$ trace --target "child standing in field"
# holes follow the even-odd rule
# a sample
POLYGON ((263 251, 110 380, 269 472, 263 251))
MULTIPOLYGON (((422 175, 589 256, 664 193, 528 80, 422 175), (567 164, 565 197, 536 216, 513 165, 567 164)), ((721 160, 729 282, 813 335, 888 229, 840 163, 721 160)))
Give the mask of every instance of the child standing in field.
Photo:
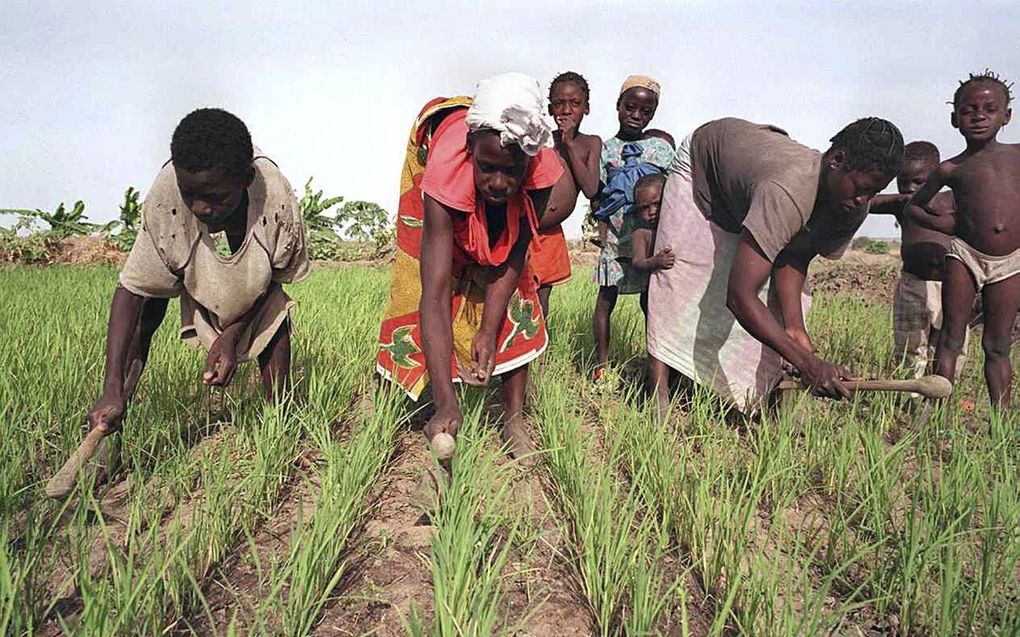
MULTIPOLYGON (((654 174, 641 177, 635 186, 634 196, 635 202, 635 213, 638 218, 638 224, 633 233, 632 246, 632 267, 646 277, 657 271, 670 269, 674 266, 676 258, 671 246, 667 245, 655 252, 657 226, 662 199, 662 194, 666 179, 664 175, 654 174)), ((669 369, 665 364, 654 357, 648 356, 648 387, 650 395, 656 399, 656 405, 660 415, 665 414, 669 404, 668 389, 669 369)), ((642 294, 642 308, 647 315, 647 288, 642 294)))
MULTIPOLYGON (((901 248, 902 268, 893 299, 894 352, 897 361, 907 366, 915 378, 927 374, 933 359, 943 321, 942 300, 942 285, 945 259, 952 239, 951 235, 921 226, 905 213, 905 203, 917 192, 940 163, 940 155, 936 145, 926 141, 914 141, 905 146, 903 167, 897 178, 898 195, 877 195, 872 203, 870 213, 894 215, 901 228, 901 248)), ((938 192, 931 200, 930 207, 943 216, 952 217, 955 211, 952 192, 938 192)), ((965 344, 956 367, 961 368, 967 351, 965 344)))
MULTIPOLYGON (((663 190, 665 183, 665 174, 652 174, 640 178, 634 187, 635 213, 637 221, 632 237, 632 268, 645 277, 658 270, 669 269, 675 264, 675 258, 671 246, 666 246, 656 254, 654 251, 657 225, 663 190)), ((647 293, 643 290, 642 297, 647 293)))
POLYGON ((966 328, 976 292, 982 294, 984 317, 983 350, 985 355, 984 372, 992 407, 1001 409, 1009 406, 1012 370, 1010 361, 1011 329, 1020 305, 1020 212, 1020 145, 999 143, 996 138, 999 130, 1011 120, 1011 88, 995 74, 986 71, 963 81, 954 96, 951 123, 966 139, 966 150, 941 165, 910 200, 907 211, 919 224, 954 235, 946 260, 943 296, 944 323, 935 358, 936 373, 951 380, 955 377, 957 359, 963 348, 966 328), (952 190, 956 207, 954 215, 945 214, 933 205, 934 198, 944 185, 952 190))
MULTIPOLYGON (((600 379, 608 359, 610 336, 610 317, 616 305, 618 295, 640 293, 647 289, 647 278, 635 271, 631 262, 631 238, 637 222, 631 206, 624 205, 616 208, 605 220, 605 236, 594 276, 599 288, 593 319, 597 362, 593 379, 600 379)), ((674 152, 672 146, 661 138, 648 136, 646 130, 656 111, 660 95, 660 84, 647 76, 629 76, 623 83, 617 103, 619 132, 602 144, 600 178, 603 194, 611 171, 625 166, 624 149, 640 149, 639 163, 651 165, 663 173, 671 162, 674 152)))
MULTIPOLYGON (((558 127, 553 133, 555 148, 565 169, 565 180, 569 182, 572 198, 568 207, 572 210, 580 193, 590 200, 597 194, 599 183, 599 165, 602 142, 598 136, 580 133, 580 124, 590 111, 588 82, 579 73, 565 71, 553 79, 549 89, 549 112, 558 127)), ((529 260, 539 283, 538 294, 544 315, 548 316, 550 294, 553 286, 567 282, 571 275, 571 265, 565 237, 560 223, 556 223, 547 229, 543 223, 531 243, 529 260)))

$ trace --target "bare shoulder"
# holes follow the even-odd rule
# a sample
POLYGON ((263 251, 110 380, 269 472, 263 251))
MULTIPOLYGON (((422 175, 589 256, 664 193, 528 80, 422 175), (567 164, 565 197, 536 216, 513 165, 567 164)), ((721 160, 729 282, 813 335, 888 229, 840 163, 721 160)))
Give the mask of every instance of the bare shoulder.
MULTIPOLYGON (((634 229, 632 235, 632 244, 639 246, 644 246, 650 243, 654 230, 650 225, 643 223, 639 223, 634 229)), ((636 251, 641 253, 641 250, 636 251)))
POLYGON ((969 157, 966 153, 961 153, 961 154, 941 162, 936 172, 937 177, 944 181, 953 177, 953 176, 969 157))
POLYGON ((582 136, 585 144, 588 149, 597 153, 601 153, 602 145, 602 139, 598 135, 592 134, 583 134, 582 136))

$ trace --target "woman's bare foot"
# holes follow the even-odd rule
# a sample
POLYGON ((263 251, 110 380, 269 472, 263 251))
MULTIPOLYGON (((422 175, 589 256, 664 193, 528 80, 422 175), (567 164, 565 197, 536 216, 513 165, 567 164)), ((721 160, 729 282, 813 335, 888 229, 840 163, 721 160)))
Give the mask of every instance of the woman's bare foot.
POLYGON ((503 428, 502 439, 507 450, 512 457, 519 460, 528 455, 534 452, 523 416, 518 415, 507 418, 503 428))

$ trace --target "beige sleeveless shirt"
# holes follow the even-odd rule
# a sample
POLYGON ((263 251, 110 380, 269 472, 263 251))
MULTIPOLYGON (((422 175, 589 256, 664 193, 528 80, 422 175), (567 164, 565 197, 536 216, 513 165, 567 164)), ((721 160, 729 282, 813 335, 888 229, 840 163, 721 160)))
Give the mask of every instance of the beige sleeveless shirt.
MULTIPOLYGON (((141 229, 120 276, 120 286, 138 295, 159 298, 181 297, 182 339, 209 347, 222 330, 248 311, 273 282, 294 283, 307 277, 309 266, 303 227, 293 189, 274 163, 264 156, 256 156, 252 164, 255 174, 248 191, 247 230, 238 252, 226 257, 218 254, 208 227, 197 220, 181 197, 172 164, 168 162, 159 173, 143 204, 141 229)), ((292 302, 280 291, 277 298, 268 299, 237 349, 242 360, 259 353, 286 317, 292 302)))

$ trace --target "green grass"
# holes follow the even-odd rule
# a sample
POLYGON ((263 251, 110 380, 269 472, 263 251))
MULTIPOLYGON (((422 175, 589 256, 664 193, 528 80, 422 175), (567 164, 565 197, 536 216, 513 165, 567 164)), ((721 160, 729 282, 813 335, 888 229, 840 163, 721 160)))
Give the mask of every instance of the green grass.
MULTIPOLYGON (((611 353, 621 382, 608 392, 588 383, 594 289, 579 278, 553 293, 552 345, 534 372, 530 419, 542 452, 535 470, 549 486, 552 525, 564 535, 559 562, 578 601, 568 611, 585 615, 598 635, 852 635, 874 630, 906 635, 1019 635, 1020 631, 1020 421, 1017 411, 991 419, 981 377, 979 338, 953 400, 920 430, 911 426, 912 400, 904 396, 865 394, 839 406, 801 397, 794 410, 749 423, 726 415, 717 400, 704 393, 678 398, 673 416, 658 425, 649 415, 641 389, 643 323, 634 298, 623 298, 614 317, 611 353), (973 413, 960 408, 961 398, 977 403, 973 413)), ((377 514, 377 497, 414 406, 393 392, 376 389, 372 378, 375 337, 388 286, 385 271, 352 268, 316 270, 308 281, 295 287, 295 396, 276 409, 261 403, 253 364, 246 364, 228 391, 210 391, 199 384, 203 355, 177 342, 173 303, 122 433, 127 495, 124 506, 99 514, 97 497, 83 484, 68 503, 47 500, 41 486, 82 438, 84 415, 100 391, 106 316, 116 271, 100 268, 18 268, 1 270, 0 418, 0 634, 154 635, 192 633, 307 635, 344 599, 386 596, 387 590, 348 590, 354 557, 363 547, 362 525, 377 514), (237 555, 253 562, 255 604, 225 602, 218 589, 237 555), (263 552, 254 539, 298 491, 310 493, 309 505, 284 522, 287 539, 277 551, 263 552)), ((524 577, 510 562, 534 549, 539 529, 519 493, 519 467, 500 458, 498 433, 486 423, 483 392, 464 391, 465 420, 449 484, 429 514, 434 530, 419 557, 433 588, 433 609, 394 620, 389 626, 422 636, 513 634, 546 612, 541 590, 517 616, 509 612, 511 579, 524 577)), ((823 354, 864 376, 894 376, 889 307, 855 296, 817 297, 809 328, 823 354)))

